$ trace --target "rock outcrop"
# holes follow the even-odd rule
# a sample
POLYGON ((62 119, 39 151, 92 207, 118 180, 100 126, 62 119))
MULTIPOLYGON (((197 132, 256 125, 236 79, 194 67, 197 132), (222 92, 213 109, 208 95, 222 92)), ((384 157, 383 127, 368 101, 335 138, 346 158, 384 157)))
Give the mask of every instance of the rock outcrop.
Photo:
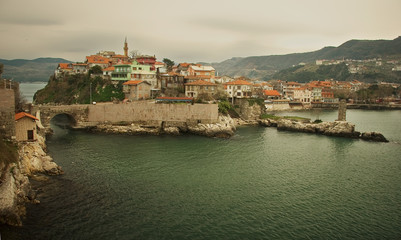
POLYGON ((389 142, 382 134, 374 132, 369 132, 361 133, 355 130, 355 125, 351 123, 345 121, 325 122, 317 123, 301 122, 282 118, 278 120, 266 119, 260 120, 259 124, 263 126, 270 127, 277 127, 278 130, 311 133, 320 134, 330 136, 344 137, 351 138, 359 138, 365 140, 375 141, 380 142, 389 142))
POLYGON ((220 115, 217 123, 209 124, 198 123, 196 124, 188 124, 184 122, 180 122, 157 125, 153 124, 147 125, 143 123, 134 123, 127 125, 100 124, 94 127, 89 128, 90 131, 96 132, 113 133, 118 134, 139 135, 145 134, 156 135, 164 134, 173 135, 178 135, 188 133, 210 137, 227 138, 233 136, 236 129, 234 121, 230 116, 226 116, 220 115))
POLYGON ((43 173, 49 175, 56 175, 64 173, 59 166, 54 162, 53 162, 51 157, 46 154, 44 150, 46 148, 44 138, 38 135, 38 140, 34 142, 19 143, 18 150, 19 159, 16 163, 12 163, 6 166, 0 166, 0 222, 3 223, 14 226, 22 226, 22 218, 26 215, 26 210, 25 206, 26 202, 38 203, 39 201, 35 199, 35 191, 31 190, 31 185, 28 177, 34 177, 38 173, 43 173))

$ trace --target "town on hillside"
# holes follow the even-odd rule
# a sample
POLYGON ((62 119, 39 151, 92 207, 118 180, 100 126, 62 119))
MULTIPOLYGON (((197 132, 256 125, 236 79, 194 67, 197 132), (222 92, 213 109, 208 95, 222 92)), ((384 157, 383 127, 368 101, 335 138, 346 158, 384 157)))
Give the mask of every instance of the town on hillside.
MULTIPOLYGON (((59 63, 55 72, 56 78, 68 75, 81 74, 86 74, 92 69, 98 69, 98 71, 92 71, 91 75, 98 76, 110 81, 115 85, 122 83, 125 97, 124 102, 152 99, 159 101, 191 101, 208 102, 221 99, 227 99, 234 104, 237 100, 253 98, 263 99, 266 110, 305 109, 310 108, 315 104, 337 104, 340 99, 346 99, 350 102, 359 103, 380 103, 395 104, 400 102, 400 84, 382 82, 375 85, 369 84, 356 80, 349 82, 332 79, 320 80, 311 80, 306 83, 291 81, 274 80, 264 81, 242 77, 219 76, 214 67, 191 63, 175 63, 169 59, 163 58, 163 62, 157 61, 157 56, 134 54, 129 55, 127 39, 125 39, 123 48, 124 54, 117 54, 113 51, 101 51, 94 55, 86 56, 85 61, 81 63, 59 63)), ((338 64, 338 61, 318 60, 315 65, 338 64)), ((352 68, 357 65, 353 63, 352 68)))

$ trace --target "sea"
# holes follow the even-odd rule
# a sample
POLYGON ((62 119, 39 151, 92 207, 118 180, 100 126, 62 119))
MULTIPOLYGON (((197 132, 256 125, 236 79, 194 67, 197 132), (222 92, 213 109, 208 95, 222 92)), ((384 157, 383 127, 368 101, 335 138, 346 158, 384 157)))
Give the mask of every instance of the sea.
POLYGON ((27 102, 32 103, 33 101, 34 94, 39 90, 44 88, 47 84, 47 82, 34 82, 30 83, 20 83, 20 90, 21 94, 27 102))
MULTIPOLYGON (((216 239, 401 239, 401 110, 383 111, 347 110, 347 120, 355 124, 358 131, 379 131, 390 141, 383 143, 303 133, 279 131, 275 128, 255 127, 239 127, 231 139, 210 138, 192 135, 172 136, 137 136, 96 134, 57 127, 53 121, 54 134, 46 141, 49 153, 65 172, 64 176, 51 176, 48 181, 32 182, 41 204, 27 204, 27 214, 22 227, 0 226, 1 239, 216 239)), ((312 110, 310 111, 284 112, 276 114, 307 117, 333 122, 337 117, 337 110, 312 110)))

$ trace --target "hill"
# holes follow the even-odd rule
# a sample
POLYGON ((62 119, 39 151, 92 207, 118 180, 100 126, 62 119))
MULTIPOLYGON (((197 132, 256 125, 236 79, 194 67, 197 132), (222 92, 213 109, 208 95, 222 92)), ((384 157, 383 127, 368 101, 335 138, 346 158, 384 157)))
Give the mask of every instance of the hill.
POLYGON ((303 53, 298 53, 283 55, 257 56, 242 58, 232 58, 219 63, 212 63, 212 65, 220 75, 239 76, 243 76, 251 78, 258 78, 264 80, 270 80, 276 72, 291 67, 300 63, 313 63, 317 60, 322 59, 331 59, 335 60, 344 59, 355 59, 362 60, 374 58, 393 59, 401 59, 401 36, 393 40, 350 40, 337 47, 326 47, 316 51, 303 53))
POLYGON ((5 78, 12 78, 16 81, 21 82, 46 82, 49 76, 53 74, 56 68, 58 63, 68 63, 72 62, 61 58, 38 58, 31 60, 22 59, 18 59, 10 60, 0 59, 0 63, 4 63, 4 71, 2 76, 5 78))
POLYGON ((86 104, 90 103, 90 99, 92 96, 92 101, 97 102, 107 102, 115 100, 124 100, 124 94, 122 90, 122 82, 116 86, 113 85, 110 80, 106 80, 99 76, 91 78, 89 74, 77 74, 75 75, 68 75, 56 78, 53 74, 50 78, 47 85, 42 89, 36 92, 34 96, 34 103, 39 104, 53 103, 66 104, 86 104))

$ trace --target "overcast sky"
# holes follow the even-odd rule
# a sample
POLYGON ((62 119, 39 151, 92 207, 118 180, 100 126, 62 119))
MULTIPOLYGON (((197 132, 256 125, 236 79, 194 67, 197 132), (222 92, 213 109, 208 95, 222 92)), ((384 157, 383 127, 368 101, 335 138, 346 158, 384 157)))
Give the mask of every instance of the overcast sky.
POLYGON ((127 36, 130 51, 135 49, 144 54, 155 55, 160 61, 165 57, 177 62, 218 62, 234 57, 240 57, 283 54, 318 50, 326 46, 338 46, 349 39, 393 39, 401 35, 401 0, 337 0, 333 1, 317 0, 248 0, 244 1, 230 0, 153 0, 149 1, 141 0, 69 0, 65 1, 53 0, 0 0, 0 58, 9 59, 23 58, 30 59, 41 57, 59 57, 74 61, 83 61, 87 55, 94 54, 101 50, 110 50, 122 54, 124 40, 127 36))

